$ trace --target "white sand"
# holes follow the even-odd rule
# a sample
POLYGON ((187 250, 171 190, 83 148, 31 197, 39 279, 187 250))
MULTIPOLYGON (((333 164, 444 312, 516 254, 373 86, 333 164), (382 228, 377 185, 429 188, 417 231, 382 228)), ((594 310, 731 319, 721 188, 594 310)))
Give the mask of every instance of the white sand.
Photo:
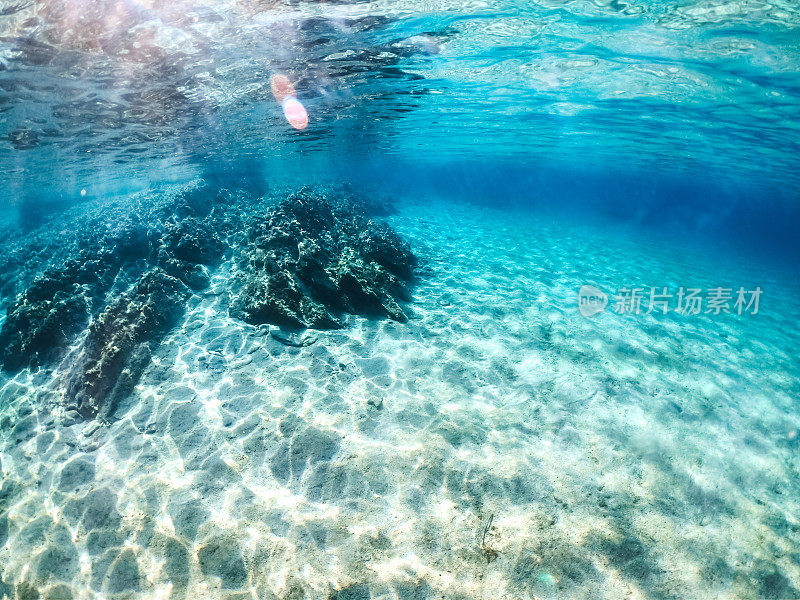
POLYGON ((347 330, 306 333, 318 340, 305 348, 286 347, 264 331, 228 318, 224 290, 231 265, 222 265, 209 292, 193 303, 184 322, 163 344, 134 394, 111 425, 65 424, 54 395, 42 398, 48 382, 26 373, 3 385, 1 400, 0 574, 7 585, 33 585, 44 598, 138 597, 142 598, 535 599, 778 598, 800 590, 800 523, 797 296, 766 272, 657 243, 649 247, 618 231, 575 227, 520 213, 426 203, 406 206, 391 221, 426 262, 407 324, 350 317, 347 330), (611 291, 624 285, 764 287, 760 316, 621 316, 607 313, 588 321, 577 313, 577 289, 589 281, 611 291))

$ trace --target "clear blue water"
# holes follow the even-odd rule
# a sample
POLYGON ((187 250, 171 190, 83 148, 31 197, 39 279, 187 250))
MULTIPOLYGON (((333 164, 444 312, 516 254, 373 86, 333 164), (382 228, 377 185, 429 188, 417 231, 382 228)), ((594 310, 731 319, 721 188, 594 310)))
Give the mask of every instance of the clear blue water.
POLYGON ((335 1, 0 0, 0 599, 157 598, 375 600, 687 599, 800 599, 800 331, 800 6, 795 0, 335 1), (727 310, 674 311, 688 288, 730 290, 727 310), (640 314, 618 310, 623 289, 642 293, 640 314), (595 315, 582 315, 583 288, 609 302, 595 315), (649 296, 667 288, 669 314, 648 310, 649 296), (759 310, 735 305, 738 290, 761 293, 759 310))
POLYGON ((779 229, 786 239, 797 223, 800 153, 797 115, 800 110, 800 16, 793 2, 605 2, 277 3, 223 2, 217 3, 75 2, 5 2, 0 24, 3 189, 10 190, 13 202, 63 204, 78 200, 81 188, 91 197, 139 189, 154 180, 179 181, 196 172, 247 171, 273 181, 282 176, 327 179, 398 178, 403 186, 421 168, 429 179, 456 180, 504 195, 553 204, 592 196, 613 211, 654 218, 680 214, 679 227, 716 220, 744 230, 750 221, 779 229), (286 124, 268 83, 274 73, 288 74, 309 114, 309 127, 299 134, 286 124))

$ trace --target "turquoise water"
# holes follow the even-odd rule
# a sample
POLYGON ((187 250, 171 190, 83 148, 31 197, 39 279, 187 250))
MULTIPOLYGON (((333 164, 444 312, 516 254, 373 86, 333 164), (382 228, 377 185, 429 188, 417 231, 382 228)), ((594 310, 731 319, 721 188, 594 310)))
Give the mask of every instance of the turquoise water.
POLYGON ((800 334, 795 326, 800 308, 800 9, 794 2, 728 1, 642 2, 168 2, 128 0, 0 1, 0 510, 0 599, 277 599, 281 600, 800 599, 800 334))

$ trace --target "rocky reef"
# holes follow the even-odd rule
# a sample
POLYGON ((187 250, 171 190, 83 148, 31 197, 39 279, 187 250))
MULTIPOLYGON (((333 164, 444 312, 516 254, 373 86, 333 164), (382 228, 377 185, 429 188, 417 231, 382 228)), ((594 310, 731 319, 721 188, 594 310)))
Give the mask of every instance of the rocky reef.
POLYGON ((119 401, 133 389, 145 367, 149 364, 153 348, 158 345, 165 334, 174 326, 185 310, 185 302, 192 292, 184 283, 159 269, 147 272, 133 289, 122 294, 91 323, 88 334, 66 376, 66 396, 69 400, 69 407, 86 417, 111 414, 119 401))
MULTIPOLYGON (((144 210, 134 210, 114 226, 101 224, 93 238, 87 226, 78 235, 73 256, 51 264, 9 303, 0 333, 0 358, 4 370, 11 372, 27 367, 60 368, 63 372, 65 403, 87 418, 109 413, 120 399, 132 389, 158 343, 184 312, 186 301, 193 292, 204 289, 209 283, 208 268, 217 264, 227 247, 215 230, 218 217, 211 202, 203 198, 206 187, 176 195, 170 204, 149 206, 144 210), (87 332, 80 346, 69 351, 83 332, 87 332), (67 360, 59 367, 55 366, 66 356, 67 360)), ((49 248, 51 243, 38 241, 37 247, 49 248)), ((22 254, 25 249, 15 248, 15 254, 22 254)))
POLYGON ((252 222, 247 234, 247 244, 239 260, 244 285, 231 309, 231 314, 250 323, 273 323, 284 327, 328 329, 342 327, 341 315, 347 313, 384 317, 403 322, 408 318, 397 301, 408 301, 407 284, 411 281, 416 260, 406 243, 390 228, 369 218, 363 206, 344 195, 329 198, 305 188, 271 209, 265 217, 252 222))
POLYGON ((0 332, 0 348, 3 367, 7 370, 16 370, 24 366, 41 366, 64 355, 66 348, 104 303, 105 297, 123 266, 145 257, 148 251, 147 240, 143 228, 132 228, 116 236, 110 236, 96 243, 95 247, 81 249, 76 257, 67 260, 59 266, 49 268, 15 299, 7 311, 7 315, 0 332))
POLYGON ((112 213, 115 223, 76 219, 71 225, 79 231, 59 249, 57 240, 42 236, 35 241, 41 274, 28 278, 35 267, 21 259, 27 248, 17 245, 0 262, 9 267, 4 283, 7 315, 0 328, 0 362, 9 373, 27 367, 59 370, 66 405, 86 418, 110 416, 120 400, 134 388, 157 346, 182 317, 189 297, 209 286, 211 272, 227 254, 233 256, 238 267, 229 314, 252 324, 270 323, 285 327, 326 329, 342 327, 345 312, 404 321, 408 318, 399 303, 409 300, 408 290, 417 260, 405 242, 388 226, 370 217, 387 213, 391 205, 359 195, 345 187, 323 192, 306 188, 277 202, 243 193, 215 190, 200 184, 176 195, 168 202, 137 205, 128 214, 112 213), (8 293, 27 279, 29 284, 13 297, 8 293))
MULTIPOLYGON (((226 247, 206 217, 188 216, 180 218, 171 213, 167 219, 154 214, 146 225, 133 219, 114 230, 89 241, 88 236, 83 237, 77 255, 49 268, 40 276, 9 305, 0 333, 0 355, 4 369, 11 371, 27 366, 41 366, 61 358, 78 333, 126 288, 132 285, 151 267, 158 267, 194 290, 200 290, 208 285, 208 277, 202 265, 215 265, 226 247)), ((173 209, 185 208, 185 198, 181 197, 173 209)))
POLYGON ((89 318, 89 309, 80 284, 67 282, 60 278, 46 277, 37 281, 19 298, 8 312, 0 334, 0 347, 2 347, 2 363, 4 368, 9 371, 17 370, 26 365, 37 366, 64 352, 70 341, 85 325, 89 318))

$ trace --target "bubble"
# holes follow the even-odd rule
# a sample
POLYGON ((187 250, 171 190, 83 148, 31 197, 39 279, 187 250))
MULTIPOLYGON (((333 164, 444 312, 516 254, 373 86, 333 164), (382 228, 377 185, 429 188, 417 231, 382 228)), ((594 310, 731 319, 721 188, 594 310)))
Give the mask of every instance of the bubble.
POLYGON ((86 195, 86 189, 81 189, 80 192, 80 196, 83 197, 86 195))

